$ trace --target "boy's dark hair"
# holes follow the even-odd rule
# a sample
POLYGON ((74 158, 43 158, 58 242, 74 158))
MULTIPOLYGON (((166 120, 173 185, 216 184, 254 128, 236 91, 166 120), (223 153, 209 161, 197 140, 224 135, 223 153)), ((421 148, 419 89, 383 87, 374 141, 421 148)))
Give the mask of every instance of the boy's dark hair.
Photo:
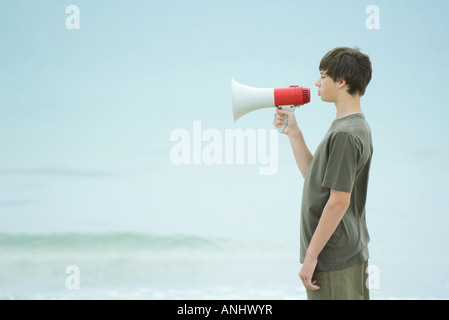
POLYGON ((349 88, 348 93, 352 95, 358 94, 362 96, 371 79, 372 71, 371 63, 369 57, 361 52, 359 48, 338 47, 328 52, 322 59, 319 66, 319 71, 325 71, 327 75, 337 82, 337 81, 344 80, 349 88))

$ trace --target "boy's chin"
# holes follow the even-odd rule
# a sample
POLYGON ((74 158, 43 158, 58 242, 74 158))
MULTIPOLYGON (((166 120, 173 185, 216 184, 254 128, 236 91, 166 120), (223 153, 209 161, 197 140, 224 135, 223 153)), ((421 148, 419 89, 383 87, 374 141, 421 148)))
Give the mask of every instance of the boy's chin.
POLYGON ((326 102, 332 103, 336 101, 333 101, 333 100, 329 98, 324 96, 320 96, 321 100, 321 101, 326 102))

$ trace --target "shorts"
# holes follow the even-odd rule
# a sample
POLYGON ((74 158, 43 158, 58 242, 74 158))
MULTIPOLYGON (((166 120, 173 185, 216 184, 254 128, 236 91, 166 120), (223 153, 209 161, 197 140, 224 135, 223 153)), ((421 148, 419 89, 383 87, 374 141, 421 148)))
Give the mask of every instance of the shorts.
POLYGON ((345 269, 328 271, 322 270, 315 270, 312 280, 316 280, 316 284, 321 288, 316 291, 306 289, 308 300, 369 300, 369 289, 367 286, 368 272, 367 274, 368 261, 365 262, 351 266, 345 269))

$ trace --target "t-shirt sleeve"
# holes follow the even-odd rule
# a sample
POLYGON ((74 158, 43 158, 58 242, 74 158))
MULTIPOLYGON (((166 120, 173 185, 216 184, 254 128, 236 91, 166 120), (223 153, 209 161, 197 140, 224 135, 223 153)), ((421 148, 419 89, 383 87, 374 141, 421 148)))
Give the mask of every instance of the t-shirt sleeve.
POLYGON ((340 191, 348 192, 352 192, 356 174, 357 164, 361 156, 361 151, 360 146, 355 137, 349 133, 343 132, 339 132, 332 136, 329 141, 328 152, 328 160, 322 184, 323 187, 340 191))

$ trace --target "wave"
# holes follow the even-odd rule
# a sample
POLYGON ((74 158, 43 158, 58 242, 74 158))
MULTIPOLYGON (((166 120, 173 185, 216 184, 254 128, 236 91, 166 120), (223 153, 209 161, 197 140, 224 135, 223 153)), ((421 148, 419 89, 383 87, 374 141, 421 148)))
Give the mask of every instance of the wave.
POLYGON ((99 233, 10 234, 0 232, 0 251, 2 255, 0 262, 0 299, 125 299, 129 298, 146 299, 208 298, 239 297, 278 297, 298 295, 297 291, 284 287, 285 277, 296 272, 296 252, 282 246, 258 241, 188 235, 160 235, 147 233, 125 232, 106 232, 99 233), (72 279, 73 271, 66 271, 69 266, 77 268, 81 286, 81 290, 68 290, 67 279, 72 279), (261 291, 261 284, 267 283, 267 274, 274 289, 261 291), (293 263, 293 271, 287 271, 293 263), (270 292, 261 296, 262 292, 270 292))
POLYGON ((209 237, 203 237, 195 235, 160 235, 147 233, 127 232, 106 232, 104 233, 65 233, 43 234, 10 234, 0 233, 0 251, 5 259, 13 263, 35 263, 39 261, 60 261, 69 259, 79 259, 93 262, 114 260, 133 261, 159 261, 157 263, 189 261, 212 261, 235 260, 243 261, 291 259, 297 261, 297 250, 295 246, 258 240, 240 240, 227 238, 209 237))
POLYGON ((226 243, 230 244, 233 241, 224 239, 215 239, 191 235, 158 235, 145 233, 127 232, 107 232, 105 233, 63 233, 41 234, 14 234, 0 233, 0 248, 4 249, 8 249, 26 248, 30 249, 34 248, 45 249, 65 249, 69 248, 76 249, 100 248, 105 247, 145 249, 193 248, 199 248, 218 247, 222 246, 226 243))

